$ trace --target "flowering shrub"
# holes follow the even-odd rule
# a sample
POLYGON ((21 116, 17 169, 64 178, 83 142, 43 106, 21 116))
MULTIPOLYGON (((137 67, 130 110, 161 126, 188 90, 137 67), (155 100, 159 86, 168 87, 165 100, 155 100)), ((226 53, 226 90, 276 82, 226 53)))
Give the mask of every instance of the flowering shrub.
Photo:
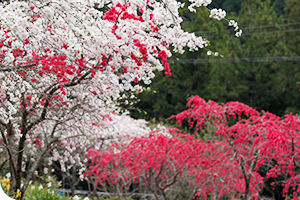
POLYGON ((265 182, 280 175, 284 175, 284 180, 271 182, 274 189, 277 185, 283 186, 283 196, 293 199, 299 199, 300 189, 299 157, 300 153, 300 139, 299 135, 300 125, 299 115, 288 114, 283 119, 271 113, 265 112, 260 113, 247 105, 237 102, 230 102, 220 105, 213 101, 207 102, 197 96, 191 98, 187 104, 192 107, 173 117, 180 125, 186 118, 191 126, 196 126, 196 134, 209 122, 215 126, 216 134, 222 136, 222 141, 207 140, 207 141, 197 139, 192 136, 180 134, 180 132, 173 130, 173 137, 169 137, 155 133, 148 136, 134 138, 129 144, 116 143, 104 150, 89 150, 85 176, 92 177, 100 184, 112 183, 128 190, 129 186, 135 183, 142 183, 146 190, 150 190, 156 197, 161 196, 165 199, 169 199, 171 194, 178 192, 177 188, 184 182, 188 182, 193 192, 193 196, 211 197, 218 198, 225 197, 247 199, 259 199, 261 190, 265 182), (259 169, 266 166, 268 170, 265 177, 259 174, 259 169))
MULTIPOLYGON (((55 185, 57 186, 56 180, 55 182, 52 177, 49 176, 46 181, 49 182, 45 185, 47 186, 40 185, 42 184, 36 182, 34 183, 30 183, 29 188, 24 196, 24 199, 27 200, 66 200, 70 199, 66 197, 61 197, 58 193, 54 192, 55 185)), ((10 194, 10 187, 11 183, 10 178, 11 178, 10 173, 7 173, 5 178, 1 179, 1 186, 5 194, 9 196, 10 194)), ((21 192, 19 190, 14 198, 16 199, 20 197, 21 196, 21 192)))
POLYGON ((262 111, 261 113, 248 106, 238 102, 230 102, 220 105, 212 101, 207 102, 196 95, 195 97, 190 98, 188 104, 191 108, 177 115, 176 118, 178 123, 182 123, 183 119, 189 119, 190 126, 197 126, 196 132, 209 121, 213 122, 216 129, 216 134, 221 135, 228 149, 232 152, 230 156, 233 164, 237 165, 243 175, 243 181, 245 185, 244 192, 244 199, 253 196, 258 199, 258 193, 251 194, 252 188, 258 188, 254 191, 259 191, 265 180, 258 173, 259 168, 266 164, 269 168, 268 172, 265 178, 276 178, 278 175, 285 174, 285 180, 271 183, 274 189, 278 185, 284 186, 283 195, 284 197, 288 195, 295 200, 299 197, 300 190, 299 185, 300 174, 297 169, 299 168, 300 142, 299 132, 300 128, 299 124, 300 120, 298 115, 289 114, 282 118, 270 113, 262 111), (271 164, 274 159, 277 163, 275 166, 271 164))
POLYGON ((53 189, 50 185, 42 186, 41 184, 35 183, 30 185, 24 196, 24 200, 70 200, 70 198, 61 196, 56 192, 53 189))
MULTIPOLYGON (((91 150, 87 153, 89 158, 87 162, 88 167, 84 176, 94 177, 98 183, 104 185, 108 182, 114 184, 118 184, 122 189, 129 190, 131 185, 139 183, 147 190, 153 192, 156 197, 162 196, 167 200, 170 196, 174 196, 176 192, 183 192, 177 189, 184 182, 189 183, 192 192, 192 196, 205 195, 212 193, 220 196, 225 195, 242 194, 244 191, 244 185, 241 180, 242 175, 237 166, 233 165, 230 160, 226 157, 226 147, 224 143, 219 141, 208 141, 198 140, 188 135, 177 135, 177 137, 167 137, 163 135, 152 134, 152 135, 134 139, 129 145, 117 143, 105 150, 98 150, 100 151, 91 150)), ((187 198, 186 196, 180 198, 187 198)))

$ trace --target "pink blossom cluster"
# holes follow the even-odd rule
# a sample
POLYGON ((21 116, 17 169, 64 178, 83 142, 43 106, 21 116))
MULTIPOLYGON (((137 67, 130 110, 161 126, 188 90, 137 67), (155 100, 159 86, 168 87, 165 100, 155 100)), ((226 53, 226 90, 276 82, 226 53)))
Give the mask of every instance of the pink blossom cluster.
POLYGON ((288 197, 295 200, 300 198, 300 175, 299 171, 300 163, 300 139, 299 135, 300 127, 300 119, 298 115, 289 114, 281 118, 271 113, 262 111, 260 112, 240 102, 217 103, 213 101, 206 101, 196 95, 187 101, 190 108, 173 117, 180 124, 187 119, 191 127, 196 127, 195 136, 181 134, 179 130, 170 130, 172 137, 160 135, 156 131, 148 136, 136 137, 129 143, 118 142, 104 149, 92 149, 88 151, 87 156, 85 176, 92 177, 99 184, 111 183, 126 186, 139 183, 144 185, 146 189, 157 195, 161 195, 165 199, 184 183, 188 183, 195 190, 194 197, 199 196, 206 198, 212 195, 219 199, 223 197, 247 199, 261 199, 260 192, 267 182, 271 180, 271 190, 278 186, 283 187, 283 197, 288 197), (197 135, 207 124, 212 124, 215 130, 214 135, 219 136, 219 140, 205 140, 197 139, 197 135), (266 169, 263 175, 261 169, 266 169))

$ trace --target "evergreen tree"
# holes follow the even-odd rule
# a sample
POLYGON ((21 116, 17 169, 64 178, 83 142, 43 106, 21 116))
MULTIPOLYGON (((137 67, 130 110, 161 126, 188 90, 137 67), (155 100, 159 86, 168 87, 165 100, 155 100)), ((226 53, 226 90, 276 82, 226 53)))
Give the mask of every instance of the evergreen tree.
POLYGON ((266 32, 273 32, 273 27, 269 28, 256 28, 263 26, 274 25, 283 23, 282 17, 277 17, 277 16, 269 0, 265 1, 243 1, 241 10, 237 19, 244 29, 244 34, 237 45, 231 42, 232 49, 223 48, 224 56, 231 58, 247 58, 246 62, 239 62, 220 64, 212 64, 212 76, 210 84, 210 88, 213 92, 211 98, 212 98, 218 101, 230 101, 235 100, 243 102, 257 108, 280 114, 284 113, 284 108, 280 92, 275 88, 279 85, 277 77, 280 74, 272 68, 273 62, 254 62, 253 58, 263 57, 266 58, 275 56, 271 54, 273 48, 276 48, 280 34, 263 34, 266 32))

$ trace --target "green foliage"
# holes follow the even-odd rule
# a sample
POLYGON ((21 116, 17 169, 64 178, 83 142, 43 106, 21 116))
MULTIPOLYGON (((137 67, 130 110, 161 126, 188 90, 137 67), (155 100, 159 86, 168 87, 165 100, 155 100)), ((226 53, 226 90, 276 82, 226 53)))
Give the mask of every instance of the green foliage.
POLYGON ((241 7, 241 2, 243 1, 239 0, 214 0, 210 6, 208 7, 213 8, 221 8, 225 10, 226 10, 227 13, 238 13, 240 11, 241 7))
MULTIPOLYGON (((287 107, 292 105, 285 100, 291 100, 297 96, 299 99, 299 92, 296 84, 291 85, 290 81, 296 83, 296 81, 291 73, 291 69, 286 66, 292 64, 289 62, 253 62, 241 62, 225 63, 221 65, 218 63, 212 63, 211 78, 208 88, 213 92, 209 98, 219 101, 240 101, 255 107, 260 110, 266 110, 281 115, 285 114, 287 107), (293 93, 293 98, 286 92, 289 91, 293 93)), ((221 52, 224 53, 224 57, 231 58, 254 58, 265 57, 263 58, 274 57, 291 56, 290 52, 286 51, 287 47, 285 42, 280 42, 280 38, 284 37, 284 33, 278 32, 278 29, 282 29, 285 27, 255 28, 251 27, 257 27, 284 23, 282 16, 278 17, 271 5, 271 1, 243 1, 241 10, 236 18, 239 23, 246 27, 244 30, 244 36, 229 42, 234 46, 231 51, 224 46, 220 46, 221 52), (264 34, 267 32, 275 32, 268 34, 264 34)), ((293 107, 300 109, 299 104, 295 102, 293 107)), ((223 44, 220 40, 219 43, 223 44)))
MULTIPOLYGON (((97 199, 102 200, 121 200, 117 197, 105 198, 101 197, 97 199)), ((133 199, 128 199, 131 200, 133 199)))
POLYGON ((45 187, 47 188, 42 188, 40 184, 36 183, 35 183, 30 186, 29 187, 27 191, 26 191, 23 199, 26 200, 68 200, 71 198, 60 196, 58 193, 54 192, 52 188, 50 187, 51 188, 45 187))
MULTIPOLYGON (((76 195, 73 197, 67 196, 69 195, 60 194, 54 189, 59 189, 60 185, 61 187, 61 182, 58 182, 54 176, 48 176, 44 175, 46 176, 40 176, 39 178, 39 182, 35 182, 30 184, 27 189, 23 197, 23 200, 93 200, 92 198, 88 197, 84 197, 76 195)), ((0 175, 0 186, 7 195, 10 196, 10 175, 8 172, 4 177, 0 175)), ((117 197, 100 197, 96 199, 99 200, 121 200, 117 197)), ((20 197, 21 193, 18 191, 15 198, 20 197)), ((133 199, 128 199, 131 200, 133 199)))
MULTIPOLYGON (((43 185, 37 182, 33 183, 30 184, 27 189, 23 197, 24 200, 71 200, 71 198, 66 196, 62 196, 53 190, 56 189, 60 186, 60 183, 56 181, 57 180, 53 177, 49 176, 44 176, 46 177, 40 177, 43 183, 43 185)), ((10 183, 11 185, 10 178, 10 173, 7 173, 5 177, 0 177, 0 185, 5 193, 9 196, 10 196, 10 183)), ((18 191, 15 197, 16 198, 21 196, 21 195, 20 191, 18 191)))

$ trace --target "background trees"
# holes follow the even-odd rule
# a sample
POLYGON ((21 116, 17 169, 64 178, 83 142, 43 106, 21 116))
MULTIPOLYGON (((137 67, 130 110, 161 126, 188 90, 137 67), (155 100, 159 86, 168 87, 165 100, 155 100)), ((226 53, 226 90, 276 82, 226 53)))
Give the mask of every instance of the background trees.
MULTIPOLYGON (((299 102, 299 86, 297 82, 299 78, 299 55, 297 45, 299 41, 299 23, 296 14, 299 7, 299 1, 214 1, 212 6, 227 8, 230 16, 238 21, 243 29, 243 37, 237 39, 233 37, 234 33, 223 24, 211 22, 209 28, 205 22, 211 20, 201 17, 208 13, 187 14, 183 9, 182 13, 185 18, 183 26, 186 30, 200 34, 205 38, 210 40, 212 52, 219 52, 218 56, 207 56, 205 52, 188 52, 170 65, 179 72, 174 71, 173 76, 168 78, 158 74, 159 80, 154 82, 151 86, 156 93, 146 92, 140 95, 141 100, 136 106, 143 110, 147 111, 146 119, 155 118, 166 118, 185 109, 185 100, 192 95, 196 95, 217 101, 239 101, 261 110, 269 111, 280 116, 290 112, 298 112, 300 107, 299 102)), ((139 116, 133 112, 132 116, 139 116)))

